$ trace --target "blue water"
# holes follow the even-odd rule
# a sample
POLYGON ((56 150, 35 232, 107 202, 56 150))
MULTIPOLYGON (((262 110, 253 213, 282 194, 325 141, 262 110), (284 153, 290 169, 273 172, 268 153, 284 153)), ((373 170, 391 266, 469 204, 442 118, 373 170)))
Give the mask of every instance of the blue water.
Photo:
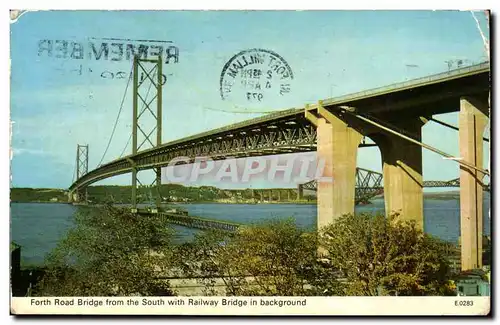
MULTIPOLYGON (((73 225, 73 214, 78 208, 67 204, 11 203, 11 239, 22 246, 22 261, 23 265, 32 264, 42 264, 46 254, 56 247, 57 243, 73 225)), ((246 224, 250 224, 269 219, 278 218, 292 218, 299 227, 315 229, 317 209, 316 205, 272 204, 178 204, 187 209, 190 215, 229 221, 246 224)), ((424 230, 428 233, 448 241, 457 242, 460 232, 460 214, 459 201, 455 199, 446 200, 426 199, 424 203, 424 230)), ((175 225, 176 235, 176 242, 190 241, 199 230, 187 228, 175 225)), ((376 199, 369 205, 355 207, 357 212, 384 212, 384 203, 382 199, 376 199)), ((485 235, 490 235, 489 195, 485 193, 484 208, 484 231, 485 235)))
POLYGON ((69 228, 73 226, 73 213, 77 210, 74 206, 67 204, 26 203, 25 203, 11 203, 10 235, 10 239, 22 246, 21 250, 23 263, 34 264, 41 264, 46 254, 56 247, 59 240, 65 235, 69 228))

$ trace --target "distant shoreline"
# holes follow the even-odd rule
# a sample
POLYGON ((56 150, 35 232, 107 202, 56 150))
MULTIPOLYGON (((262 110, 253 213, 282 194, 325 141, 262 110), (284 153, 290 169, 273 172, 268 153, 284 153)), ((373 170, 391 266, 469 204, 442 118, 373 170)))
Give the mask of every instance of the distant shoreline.
MULTIPOLYGON (((204 201, 192 201, 190 202, 164 202, 161 204, 171 204, 175 205, 180 204, 186 205, 201 204, 218 204, 222 205, 226 204, 237 205, 285 205, 287 204, 292 205, 316 205, 318 201, 302 202, 287 201, 275 202, 262 202, 258 203, 240 202, 226 202, 204 201)), ((441 195, 424 195, 424 200, 459 200, 459 195, 441 195)), ((74 204, 66 202, 59 202, 37 201, 11 201, 10 203, 22 204, 23 203, 51 204, 67 204, 77 206, 84 206, 87 204, 74 204)), ((359 204, 356 206, 367 206, 373 203, 368 203, 366 204, 359 204)), ((371 200, 383 200, 383 197, 379 197, 371 200)), ((116 203, 122 205, 130 205, 130 203, 116 203)), ((148 204, 146 203, 137 203, 140 204, 148 204)), ((104 203, 97 203, 102 205, 104 203)))
MULTIPOLYGON (((285 204, 308 205, 318 204, 316 200, 304 201, 306 200, 296 201, 269 201, 251 202, 250 200, 246 201, 231 201, 229 198, 227 201, 211 200, 195 200, 186 202, 184 201, 162 202, 165 204, 243 204, 247 205, 258 204, 285 204)), ((55 204, 69 204, 65 199, 58 197, 56 202, 52 200, 56 199, 51 197, 52 201, 39 196, 37 197, 33 197, 33 201, 29 198, 20 198, 18 195, 15 199, 10 201, 12 203, 32 203, 55 204)), ((455 190, 454 191, 438 192, 430 192, 424 193, 424 199, 431 200, 441 200, 460 199, 460 192, 455 190)), ((59 189, 29 189, 34 192, 57 192, 61 193, 65 190, 59 189)), ((382 195, 372 198, 372 200, 379 200, 384 198, 383 193, 382 195)), ((117 203, 120 204, 131 204, 129 203, 117 203)), ((17 188, 10 188, 12 190, 17 188)))

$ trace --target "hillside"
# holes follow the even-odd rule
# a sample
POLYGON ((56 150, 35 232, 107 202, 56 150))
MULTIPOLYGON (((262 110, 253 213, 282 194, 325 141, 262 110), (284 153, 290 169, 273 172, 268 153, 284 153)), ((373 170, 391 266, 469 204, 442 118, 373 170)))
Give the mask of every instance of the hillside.
MULTIPOLYGON (((243 202, 257 200, 268 201, 270 193, 266 190, 261 197, 260 190, 255 190, 252 198, 252 189, 221 189, 211 186, 185 186, 178 184, 162 184, 161 191, 162 202, 243 202)), ((11 202, 67 202, 67 190, 57 189, 11 188, 11 202)), ((89 201, 93 203, 102 203, 109 202, 129 204, 131 200, 132 186, 126 186, 100 185, 102 186, 90 186, 87 191, 89 201)), ((273 189, 272 197, 272 201, 287 201, 296 199, 296 189, 292 188, 290 189, 273 189)), ((137 191, 137 197, 138 203, 146 203, 151 202, 155 196, 156 189, 149 187, 140 187, 137 191)))
MULTIPOLYGON (((161 187, 162 202, 223 202, 230 203, 256 201, 269 201, 270 190, 264 190, 261 196, 261 190, 255 189, 252 197, 252 189, 221 189, 211 186, 185 186, 178 184, 163 184, 161 187)), ((11 202, 67 202, 67 191, 62 189, 11 188, 11 202)), ((131 186, 100 185, 102 186, 90 186, 88 189, 88 199, 93 203, 102 203, 106 202, 123 203, 130 203, 131 197, 131 186)), ((273 202, 283 202, 296 200, 296 188, 290 188, 288 189, 273 189, 271 198, 273 202)), ((459 191, 449 191, 445 192, 432 192, 424 193, 424 199, 459 199, 459 191)), ((148 187, 143 187, 138 189, 137 198, 139 203, 145 203, 152 202, 156 189, 148 187)), ((304 191, 305 201, 315 201, 315 192, 304 191)), ((382 195, 376 198, 384 198, 382 195)))
POLYGON ((67 202, 67 194, 66 190, 58 189, 34 188, 11 188, 10 195, 11 202, 67 202))

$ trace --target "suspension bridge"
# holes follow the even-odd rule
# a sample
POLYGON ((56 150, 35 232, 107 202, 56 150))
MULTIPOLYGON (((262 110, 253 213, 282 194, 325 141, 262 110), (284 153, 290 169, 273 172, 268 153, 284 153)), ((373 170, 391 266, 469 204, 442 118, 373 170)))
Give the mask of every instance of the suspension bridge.
MULTIPOLYGON (((125 94, 132 80, 132 130, 127 146, 131 139, 132 149, 130 154, 99 165, 93 170, 88 170, 88 146, 78 145, 75 181, 69 188, 69 202, 84 201, 87 186, 101 180, 126 173, 131 173, 132 192, 131 197, 132 212, 137 213, 137 187, 142 184, 137 177, 140 171, 153 169, 155 176, 152 186, 156 188, 155 198, 156 214, 161 204, 161 170, 177 157, 189 157, 177 164, 192 164, 196 157, 208 157, 215 160, 316 151, 319 158, 326 161, 326 171, 335 181, 329 184, 310 182, 301 187, 317 191, 318 205, 317 227, 321 227, 342 214, 353 213, 355 204, 383 192, 386 212, 399 211, 402 216, 413 219, 423 230, 423 187, 460 187, 462 250, 462 269, 472 269, 482 264, 479 254, 482 250, 482 201, 485 176, 489 176, 489 171, 483 168, 482 151, 484 138, 482 134, 489 118, 490 67, 489 62, 344 96, 319 100, 317 104, 285 110, 197 134, 166 143, 162 143, 162 60, 135 57, 125 94), (459 127, 448 126, 457 130, 459 135, 460 158, 421 142, 422 125, 435 122, 446 127, 446 123, 434 119, 433 115, 459 111, 459 127), (456 162, 460 171, 460 178, 450 181, 422 181, 422 152, 423 148, 456 162), (382 155, 383 173, 356 168, 357 149, 377 145, 382 155), (139 123, 149 116, 149 129, 139 123), (370 138, 375 143, 366 145, 364 138, 370 138)), ((117 116, 123 109, 124 99, 117 116)), ((111 136, 105 152, 110 146, 111 136)))

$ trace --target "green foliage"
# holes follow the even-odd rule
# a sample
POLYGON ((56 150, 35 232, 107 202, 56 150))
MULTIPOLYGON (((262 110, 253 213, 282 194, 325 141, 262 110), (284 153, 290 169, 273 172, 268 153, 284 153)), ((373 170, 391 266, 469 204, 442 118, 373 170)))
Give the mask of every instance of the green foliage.
POLYGON ((368 214, 344 215, 333 223, 322 229, 320 242, 322 247, 326 250, 333 267, 341 271, 346 278, 348 283, 346 294, 359 296, 370 295, 447 295, 452 293, 448 288, 448 262, 446 256, 446 244, 424 233, 416 227, 414 222, 403 221, 396 215, 386 218, 380 215, 374 216, 368 214))
POLYGON ((223 275, 220 270, 215 258, 223 248, 224 243, 231 240, 234 234, 218 230, 207 230, 196 234, 193 241, 184 243, 176 248, 174 252, 176 269, 180 271, 179 273, 180 277, 187 277, 198 278, 198 282, 204 287, 203 291, 205 295, 217 295, 216 284, 217 286, 217 279, 223 275))
MULTIPOLYGON (((160 190, 163 202, 175 201, 182 202, 193 202, 195 201, 200 202, 213 201, 218 197, 219 189, 207 186, 195 187, 184 186, 179 184, 162 184, 160 190)), ((92 186, 88 187, 88 191, 89 199, 95 203, 102 203, 108 201, 112 201, 116 203, 130 203, 132 188, 131 186, 114 186, 105 185, 101 186, 92 186)), ((139 187, 137 190, 137 199, 139 203, 149 203, 156 194, 156 189, 149 187, 139 187)))
MULTIPOLYGON (((246 201, 260 198, 258 191, 253 191, 250 189, 221 189, 211 186, 184 186, 180 184, 162 184, 160 190, 162 198, 162 202, 215 202, 222 200, 234 199, 236 201, 246 201)), ((132 186, 104 185, 98 185, 96 186, 89 186, 87 190, 89 202, 96 204, 104 204, 113 203, 122 204, 131 203, 132 186)), ((68 199, 66 191, 59 189, 11 188, 11 202, 67 202, 68 199)), ((156 193, 156 189, 152 187, 139 187, 137 190, 137 203, 151 203, 156 193)), ((296 193, 295 189, 273 189, 272 196, 272 201, 285 201, 296 198, 296 193)), ((307 201, 315 200, 315 196, 308 196, 307 201)), ((269 199, 269 193, 266 192, 265 200, 269 199)))
POLYGON ((401 221, 396 215, 388 218, 366 214, 345 215, 318 232, 307 232, 297 227, 292 220, 273 220, 240 228, 237 232, 207 231, 199 233, 193 241, 177 246, 171 245, 172 231, 160 218, 131 214, 126 210, 106 206, 102 208, 80 208, 75 220, 76 226, 48 257, 46 274, 32 294, 36 296, 85 296, 170 295, 175 294, 161 276, 197 277, 204 286, 204 295, 222 294, 244 296, 396 295, 446 295, 455 293, 450 289, 447 255, 449 248, 446 244, 425 234, 411 222, 401 221), (328 254, 326 261, 318 258, 318 246, 328 254))
POLYGON ((59 189, 50 189, 36 188, 38 189, 30 188, 11 188, 10 193, 10 198, 12 202, 49 202, 53 200, 57 202, 67 202, 67 195, 63 190, 59 189))
POLYGON ((231 236, 216 232, 211 232, 198 238, 193 242, 182 247, 182 255, 185 261, 197 261, 193 263, 184 263, 183 268, 188 274, 202 276, 205 284, 207 294, 215 294, 215 278, 222 278, 228 295, 251 296, 293 296, 335 294, 340 292, 340 286, 331 275, 331 269, 325 267, 316 260, 317 242, 317 237, 315 233, 306 233, 300 229, 290 220, 285 221, 269 221, 258 225, 243 227, 235 234, 231 236), (324 278, 329 278, 328 286, 317 286, 324 278))
POLYGON ((80 208, 75 217, 76 227, 70 230, 68 234, 48 257, 46 274, 35 290, 34 295, 41 296, 105 296, 150 295, 172 295, 167 282, 158 279, 159 275, 166 271, 171 257, 171 250, 170 246, 171 230, 158 218, 132 214, 124 209, 120 209, 109 206, 100 208, 80 208))

